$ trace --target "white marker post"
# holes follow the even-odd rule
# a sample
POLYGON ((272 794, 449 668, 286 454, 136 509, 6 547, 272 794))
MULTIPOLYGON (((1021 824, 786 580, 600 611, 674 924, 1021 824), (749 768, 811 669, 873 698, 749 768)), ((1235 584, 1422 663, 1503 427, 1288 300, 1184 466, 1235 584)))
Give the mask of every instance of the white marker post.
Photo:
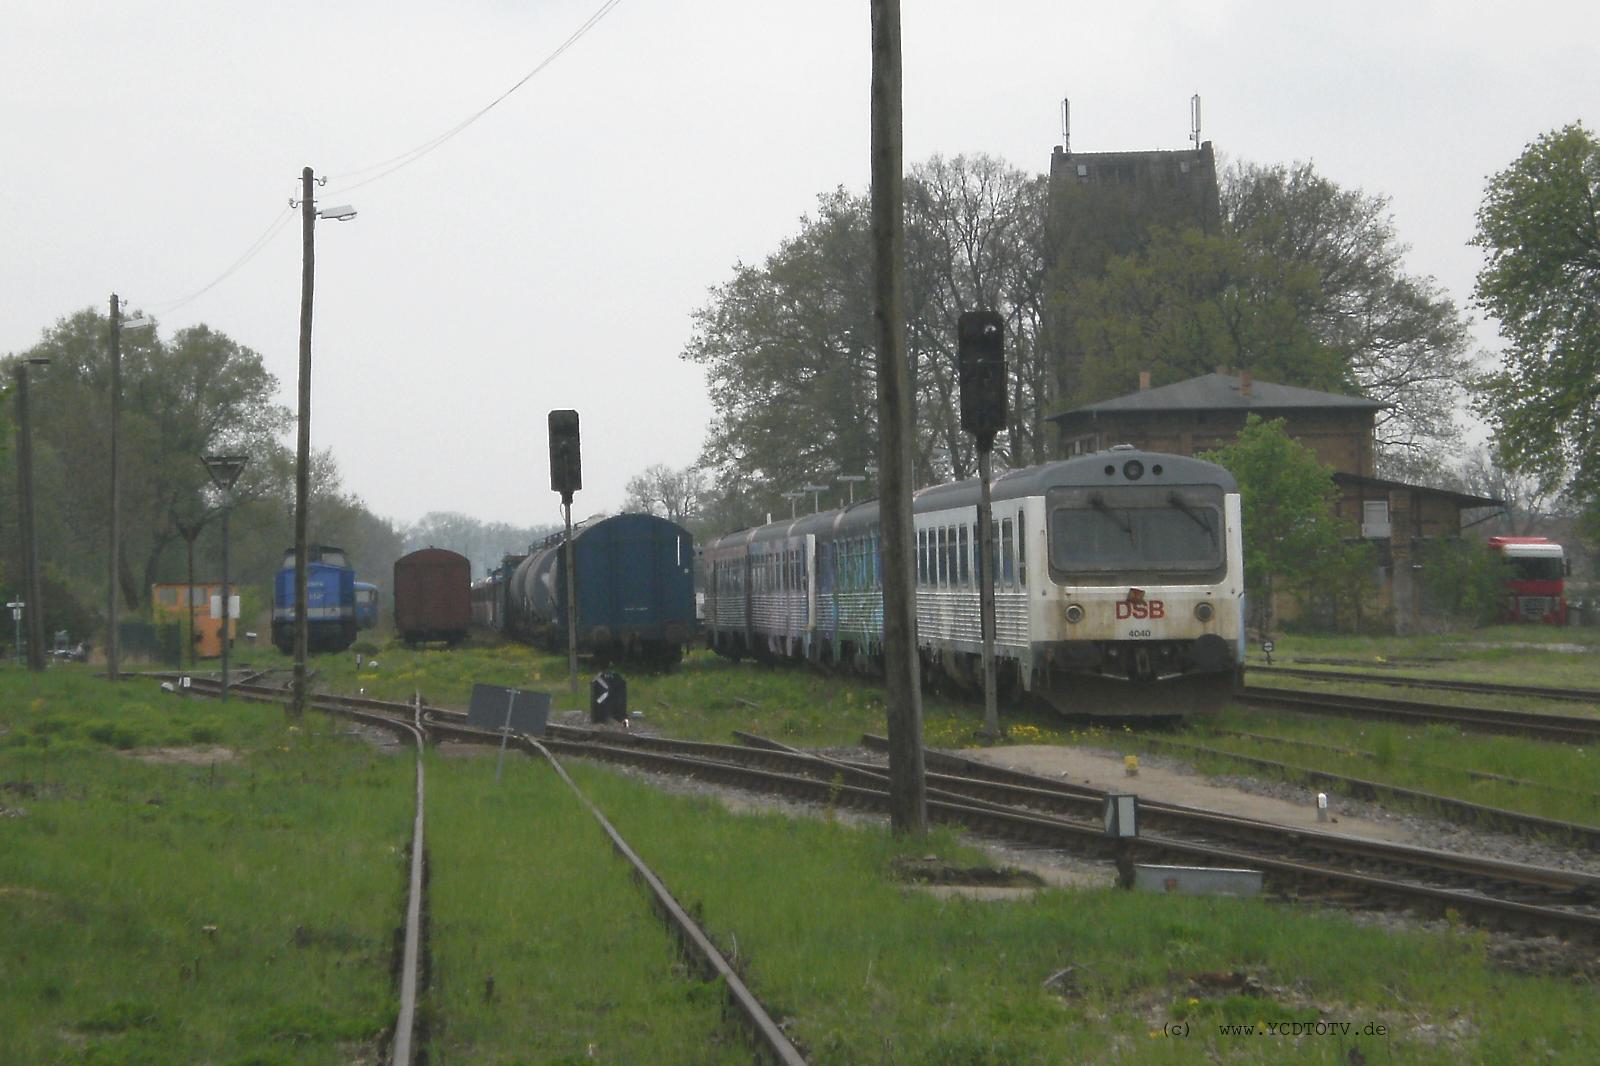
POLYGON ((500 731, 502 738, 497 764, 495 781, 496 785, 500 783, 504 757, 511 729, 512 713, 519 690, 513 688, 507 690, 507 704, 505 721, 500 731))

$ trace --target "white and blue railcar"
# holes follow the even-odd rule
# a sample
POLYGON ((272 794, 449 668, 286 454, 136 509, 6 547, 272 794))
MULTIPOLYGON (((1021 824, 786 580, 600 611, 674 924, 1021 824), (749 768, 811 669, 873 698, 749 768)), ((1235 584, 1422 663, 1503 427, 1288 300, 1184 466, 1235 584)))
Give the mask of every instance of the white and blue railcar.
MULTIPOLYGON (((992 482, 993 557, 986 569, 995 591, 997 665, 1005 688, 1033 693, 1066 713, 1169 716, 1214 707, 1232 691, 1243 656, 1244 591, 1238 484, 1221 466, 1187 457, 1122 448, 1008 472, 992 482)), ((882 583, 878 504, 871 502, 731 533, 705 547, 707 644, 724 655, 876 669, 882 657, 882 583)), ((938 674, 964 687, 981 687, 980 554, 977 519, 980 485, 972 480, 921 489, 913 500, 918 647, 925 675, 938 674)))

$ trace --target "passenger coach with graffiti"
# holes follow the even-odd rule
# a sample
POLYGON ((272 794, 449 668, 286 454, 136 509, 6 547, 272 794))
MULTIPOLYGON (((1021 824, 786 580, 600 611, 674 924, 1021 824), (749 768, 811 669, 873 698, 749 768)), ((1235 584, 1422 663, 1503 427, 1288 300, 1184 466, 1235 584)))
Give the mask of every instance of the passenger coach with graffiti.
MULTIPOLYGON (((1243 657, 1243 576, 1238 485, 1225 469, 1200 459, 1118 448, 1009 472, 992 483, 997 669, 1003 688, 1031 692, 1067 714, 1165 717, 1217 706, 1232 689, 1243 657)), ((705 629, 708 646, 731 658, 798 659, 874 672, 882 661, 882 586, 878 503, 867 503, 730 533, 703 549, 707 577, 705 629)), ((977 518, 980 484, 970 480, 923 489, 913 496, 918 643, 924 674, 982 690, 977 518)))

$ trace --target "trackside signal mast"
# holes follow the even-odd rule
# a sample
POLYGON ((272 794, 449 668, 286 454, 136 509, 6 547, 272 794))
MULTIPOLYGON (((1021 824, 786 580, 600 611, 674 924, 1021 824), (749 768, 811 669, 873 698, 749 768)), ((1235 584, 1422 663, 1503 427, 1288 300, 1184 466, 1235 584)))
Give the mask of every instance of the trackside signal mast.
POLYGON ((961 426, 975 437, 982 490, 977 514, 979 555, 977 571, 979 581, 985 721, 984 731, 991 738, 999 738, 995 657, 994 541, 991 498, 991 456, 995 434, 1005 428, 1007 417, 1006 368, 1004 352, 1004 320, 998 312, 981 310, 961 313, 957 323, 961 426))
POLYGON ((575 595, 574 558, 571 512, 572 495, 581 488, 580 428, 578 411, 552 410, 548 416, 551 488, 562 495, 566 538, 564 549, 566 577, 566 616, 568 636, 569 688, 572 693, 578 692, 577 671, 577 615, 575 595))

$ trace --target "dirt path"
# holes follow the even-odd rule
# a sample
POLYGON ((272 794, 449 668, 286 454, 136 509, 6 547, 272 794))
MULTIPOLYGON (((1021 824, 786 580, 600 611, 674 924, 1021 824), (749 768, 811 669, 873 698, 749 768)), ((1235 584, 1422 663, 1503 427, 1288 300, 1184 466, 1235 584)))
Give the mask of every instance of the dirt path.
POLYGON ((968 750, 964 754, 990 764, 1096 788, 1133 793, 1145 799, 1204 808, 1208 810, 1287 825, 1351 836, 1424 844, 1408 826, 1375 822, 1343 815, 1338 810, 1338 797, 1330 796, 1331 814, 1328 823, 1317 823, 1314 792, 1306 790, 1306 802, 1299 804, 1214 784, 1200 775, 1141 763, 1136 777, 1125 776, 1122 756, 1062 746, 1028 745, 968 750))

